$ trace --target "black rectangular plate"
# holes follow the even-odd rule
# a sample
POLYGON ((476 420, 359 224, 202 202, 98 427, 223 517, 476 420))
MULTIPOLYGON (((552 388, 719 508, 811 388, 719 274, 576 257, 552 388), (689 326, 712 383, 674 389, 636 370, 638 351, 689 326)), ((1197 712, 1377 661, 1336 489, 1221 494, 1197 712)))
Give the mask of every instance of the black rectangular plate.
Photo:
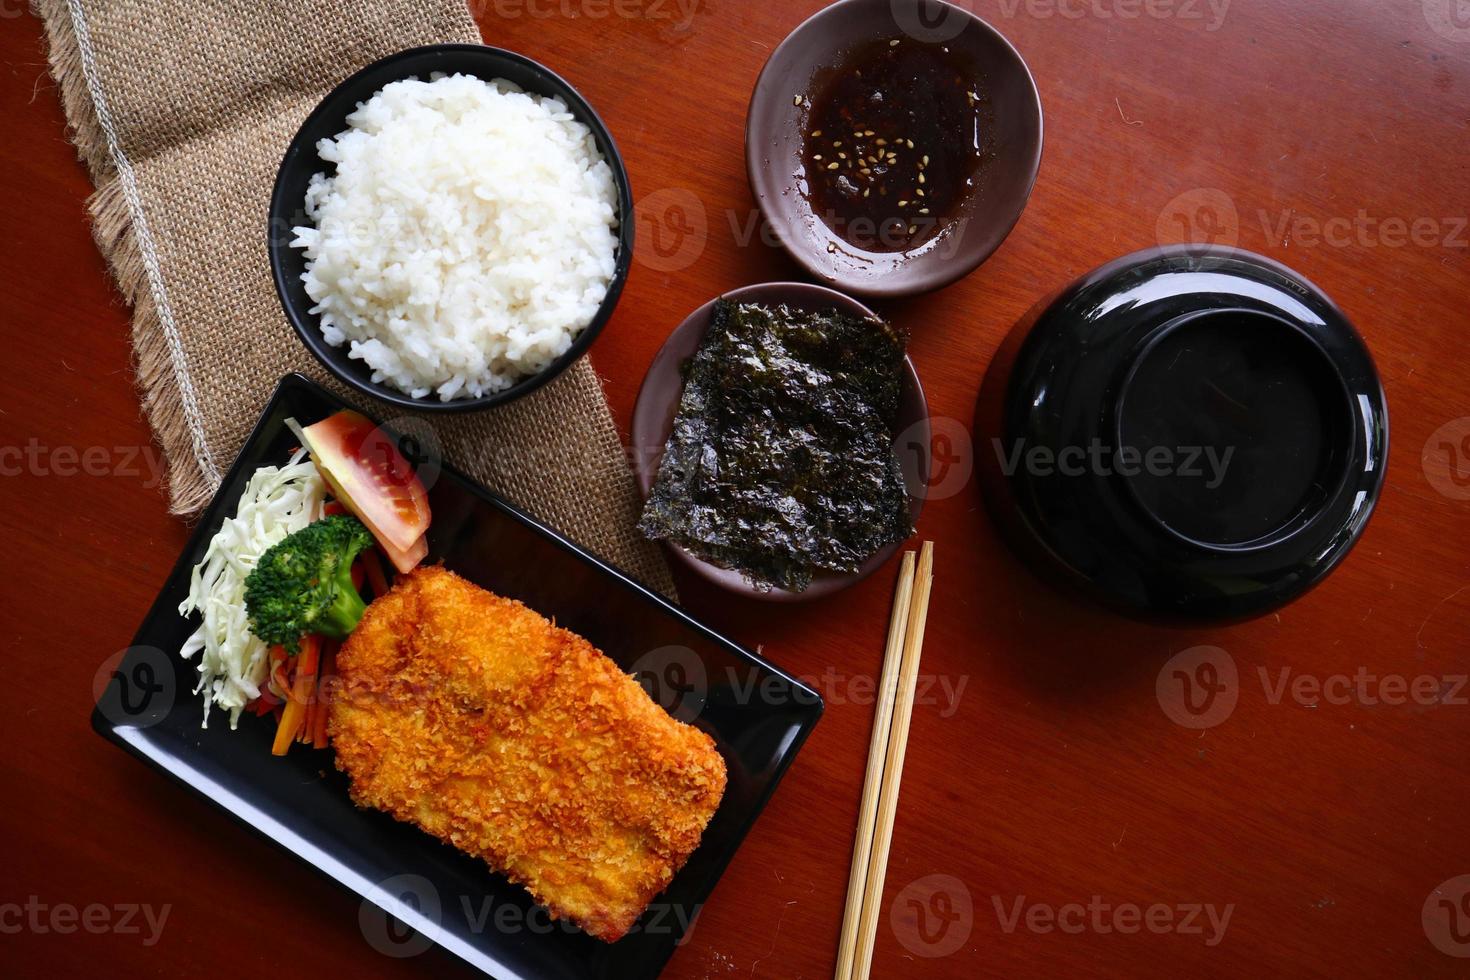
POLYGON ((283 464, 297 441, 283 423, 288 416, 308 425, 345 406, 340 400, 301 375, 287 375, 276 392, 98 701, 92 725, 104 737, 198 792, 315 867, 391 915, 362 915, 365 939, 397 956, 435 942, 487 974, 505 980, 655 977, 660 972, 823 711, 820 697, 805 685, 695 621, 689 615, 511 505, 446 467, 431 482, 430 558, 489 590, 518 600, 584 637, 635 676, 669 712, 711 734, 728 766, 728 789, 696 852, 626 938, 608 945, 550 917, 520 888, 465 854, 381 813, 355 808, 328 752, 295 748, 284 760, 270 755, 274 723, 245 714, 232 732, 226 714, 214 710, 204 730, 195 664, 176 654, 197 623, 177 614, 193 568, 258 466, 283 464))

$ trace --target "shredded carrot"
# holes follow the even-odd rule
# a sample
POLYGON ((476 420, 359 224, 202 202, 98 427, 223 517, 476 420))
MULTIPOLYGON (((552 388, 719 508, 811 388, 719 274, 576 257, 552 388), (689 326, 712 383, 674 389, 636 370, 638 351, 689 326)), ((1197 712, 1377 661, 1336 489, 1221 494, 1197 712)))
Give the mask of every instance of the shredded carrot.
POLYGON ((299 709, 295 702, 287 702, 278 723, 272 747, 272 755, 280 757, 286 755, 293 738, 294 733, 299 724, 299 709))
POLYGON ((330 705, 328 700, 330 690, 327 682, 335 675, 335 662, 338 643, 329 643, 324 650, 318 676, 316 697, 317 707, 313 718, 312 737, 312 746, 317 749, 324 749, 328 747, 327 722, 330 705))
POLYGON ((301 722, 295 736, 295 741, 304 744, 309 742, 311 734, 314 729, 314 720, 317 709, 316 687, 320 664, 320 653, 318 653, 318 662, 309 673, 305 672, 306 665, 302 665, 303 669, 296 677, 294 695, 302 698, 302 711, 301 722))
POLYGON ((359 556, 376 599, 388 594, 389 589, 377 548, 370 548, 359 556))
POLYGON ((295 736, 294 741, 301 744, 307 743, 314 728, 314 717, 316 712, 315 683, 307 695, 307 700, 303 707, 301 722, 295 736))
POLYGON ((288 690, 288 700, 277 729, 272 749, 272 755, 283 756, 288 752, 291 742, 298 737, 306 721, 308 709, 315 684, 321 645, 320 637, 310 634, 302 638, 299 651, 295 659, 295 671, 292 683, 288 690))
POLYGON ((353 587, 360 592, 365 576, 361 560, 355 560, 351 568, 351 578, 353 587))
POLYGON ((335 516, 348 513, 345 506, 336 500, 332 500, 325 503, 323 507, 323 516, 335 516))

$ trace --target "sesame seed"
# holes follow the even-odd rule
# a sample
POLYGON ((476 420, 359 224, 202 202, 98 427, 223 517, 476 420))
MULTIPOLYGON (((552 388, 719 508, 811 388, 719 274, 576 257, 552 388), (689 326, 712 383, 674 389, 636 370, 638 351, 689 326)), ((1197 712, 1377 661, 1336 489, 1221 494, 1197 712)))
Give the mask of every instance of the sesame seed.
POLYGON ((824 133, 820 130, 816 130, 811 133, 812 138, 820 138, 824 133))
POLYGON ((833 162, 828 165, 828 171, 836 170, 839 168, 840 164, 836 162, 833 162))
POLYGON ((899 45, 900 41, 899 39, 894 39, 889 42, 889 47, 895 47, 899 45))
POLYGON ((926 176, 921 172, 918 176, 918 183, 923 184, 926 182, 926 176))
POLYGON ((814 160, 819 162, 823 160, 822 155, 816 154, 813 158, 814 160))

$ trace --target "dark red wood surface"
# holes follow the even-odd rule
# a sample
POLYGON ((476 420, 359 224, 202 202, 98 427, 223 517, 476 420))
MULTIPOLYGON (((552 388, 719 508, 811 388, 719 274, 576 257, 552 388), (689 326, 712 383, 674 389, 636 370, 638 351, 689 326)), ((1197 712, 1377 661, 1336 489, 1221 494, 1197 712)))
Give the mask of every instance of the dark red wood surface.
MULTIPOLYGON (((972 484, 927 505, 920 532, 937 542, 937 579, 923 669, 933 686, 916 709, 873 975, 1240 975, 1265 968, 1306 975, 1463 975, 1453 933, 1423 924, 1425 908, 1469 937, 1470 803, 1470 467, 1470 398, 1465 379, 1470 343, 1470 20, 1453 0, 1236 0, 1228 4, 974 0, 1029 59, 1047 111, 1047 147, 1035 195, 1014 234, 981 271, 940 294, 881 307, 913 330, 913 353, 936 417, 969 419, 984 366, 1011 324, 1039 297, 1103 261, 1195 228, 1285 261, 1327 289, 1357 323, 1376 355, 1391 405, 1394 444, 1381 507, 1360 547, 1325 585, 1279 614, 1232 628, 1178 631, 1126 623, 1047 591, 1000 546, 972 484), (1203 644, 1224 650, 1237 670, 1234 710, 1209 729, 1176 725, 1155 685, 1170 657, 1203 644)), ((127 318, 87 231, 88 180, 66 139, 37 20, 1 1, 0 320, 7 380, 0 388, 0 531, 9 565, 0 597, 4 700, 0 736, 0 974, 192 977, 217 967, 251 976, 424 976, 455 969, 444 955, 391 961, 363 941, 356 902, 316 873, 97 739, 88 728, 93 675, 131 636, 187 535, 156 488, 156 456, 132 386, 127 318), (142 915, 118 929, 123 904, 170 910, 156 943, 142 915), (92 904, 108 908, 84 928, 65 912, 92 904)), ((764 58, 816 2, 486 0, 478 11, 486 41, 529 53, 565 75, 597 106, 621 143, 642 207, 644 253, 594 357, 621 427, 654 351, 688 311, 726 288, 795 275, 795 266, 756 237, 741 153, 745 104, 764 58), (705 227, 679 254, 677 232, 705 227)), ((695 614, 817 684, 829 711, 667 971, 670 977, 824 977, 833 966, 892 578, 890 571, 833 600, 783 609, 730 598, 683 576, 683 601, 695 614)))

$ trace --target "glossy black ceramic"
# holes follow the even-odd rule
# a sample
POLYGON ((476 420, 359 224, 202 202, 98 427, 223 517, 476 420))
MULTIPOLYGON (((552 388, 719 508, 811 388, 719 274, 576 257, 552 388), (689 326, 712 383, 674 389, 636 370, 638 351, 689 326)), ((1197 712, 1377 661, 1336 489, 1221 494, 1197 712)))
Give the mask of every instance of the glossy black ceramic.
POLYGON ((129 649, 101 690, 92 724, 101 735, 195 791, 364 898, 360 920, 367 942, 402 952, 437 944, 499 980, 570 980, 574 978, 649 978, 658 975, 822 712, 820 696, 788 675, 693 620, 689 615, 454 471, 420 468, 431 481, 430 557, 485 588, 517 599, 583 636, 635 676, 670 713, 710 733, 728 766, 728 789, 699 847, 628 937, 605 945, 564 923, 552 923, 524 891, 478 861, 387 815, 354 807, 330 753, 295 747, 286 759, 270 756, 274 723, 246 715, 235 732, 217 710, 203 730, 194 666, 176 655, 195 625, 176 611, 187 591, 190 572, 257 467, 283 462, 297 442, 283 423, 288 416, 309 424, 342 407, 338 400, 300 375, 286 376, 171 574, 129 649), (387 910, 418 933, 400 934, 373 905, 387 910))
POLYGON ((1025 318, 1004 345, 986 374, 976 418, 978 466, 987 503, 1009 541, 1037 571, 1132 615, 1185 623, 1249 618, 1287 603, 1320 581, 1345 557, 1365 528, 1383 484, 1388 444, 1388 409, 1371 355, 1345 316, 1319 289, 1280 263, 1243 251, 1174 247, 1130 255, 1089 274, 1025 318))
POLYGON ((306 119, 288 147, 279 168, 270 203, 268 249, 274 282, 287 318, 303 344, 339 381, 384 402, 419 411, 452 413, 491 408, 529 394, 559 375, 590 348, 618 303, 632 262, 635 224, 632 191, 622 157, 608 129, 592 107, 569 83, 541 64, 516 53, 482 45, 442 44, 406 50, 374 62, 338 84, 306 119), (565 353, 543 370, 506 390, 476 398, 441 401, 433 396, 417 399, 372 379, 372 371, 361 360, 348 357, 348 346, 334 347, 325 341, 301 277, 307 265, 304 250, 291 247, 293 227, 311 224, 304 208, 307 187, 313 174, 335 169, 317 155, 317 143, 347 129, 346 117, 386 85, 412 76, 426 81, 435 72, 468 74, 486 81, 502 77, 532 93, 560 98, 577 120, 588 127, 612 172, 617 191, 618 247, 615 274, 596 316, 565 353))

